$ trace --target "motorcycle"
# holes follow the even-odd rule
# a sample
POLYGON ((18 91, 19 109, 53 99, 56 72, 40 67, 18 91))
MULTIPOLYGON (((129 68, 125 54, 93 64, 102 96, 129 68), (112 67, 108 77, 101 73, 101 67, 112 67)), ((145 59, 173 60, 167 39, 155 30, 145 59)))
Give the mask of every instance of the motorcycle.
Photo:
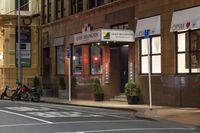
POLYGON ((34 87, 30 88, 24 85, 21 87, 17 87, 16 91, 15 92, 11 97, 12 102, 13 101, 17 99, 18 100, 31 101, 35 102, 39 102, 40 100, 40 94, 41 96, 39 89, 40 88, 34 87))

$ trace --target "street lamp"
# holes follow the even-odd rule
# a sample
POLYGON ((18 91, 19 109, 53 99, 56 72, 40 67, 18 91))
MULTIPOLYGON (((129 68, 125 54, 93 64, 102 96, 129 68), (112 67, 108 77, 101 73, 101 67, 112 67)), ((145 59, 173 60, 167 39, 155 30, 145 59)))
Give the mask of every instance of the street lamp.
POLYGON ((18 54, 18 74, 17 81, 21 83, 21 50, 20 45, 21 47, 20 33, 20 0, 18 0, 18 48, 17 46, 18 54))

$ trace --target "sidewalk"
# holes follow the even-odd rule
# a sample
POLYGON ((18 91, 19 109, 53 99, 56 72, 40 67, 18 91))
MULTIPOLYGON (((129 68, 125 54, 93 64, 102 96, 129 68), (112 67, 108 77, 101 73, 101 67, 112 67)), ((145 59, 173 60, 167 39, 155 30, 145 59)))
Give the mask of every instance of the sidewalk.
POLYGON ((136 112, 136 117, 140 118, 153 119, 163 119, 171 121, 179 122, 180 123, 189 124, 197 126, 200 126, 200 108, 181 108, 175 107, 157 106, 153 106, 152 110, 150 110, 148 105, 129 105, 126 103, 122 102, 118 102, 104 101, 100 102, 84 100, 73 100, 70 102, 69 103, 68 99, 63 99, 51 97, 41 97, 41 101, 43 102, 60 104, 64 104, 82 106, 97 107, 106 108, 115 109, 132 110, 136 112))

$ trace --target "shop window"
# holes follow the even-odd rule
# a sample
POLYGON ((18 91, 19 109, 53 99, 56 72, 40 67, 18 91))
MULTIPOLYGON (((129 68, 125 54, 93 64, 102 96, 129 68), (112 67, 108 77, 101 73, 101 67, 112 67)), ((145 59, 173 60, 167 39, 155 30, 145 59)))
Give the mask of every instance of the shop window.
POLYGON ((73 14, 83 11, 83 0, 71 0, 71 14, 73 14))
POLYGON ((104 4, 104 0, 88 0, 88 3, 89 9, 99 6, 103 5, 104 4))
POLYGON ((56 67, 57 71, 56 69, 57 75, 63 75, 64 73, 64 46, 57 46, 56 49, 56 67))
MULTIPOLYGON (((161 40, 160 36, 155 36, 157 37, 150 37, 150 44, 149 49, 150 47, 150 70, 152 74, 156 74, 161 73, 161 40)), ((141 52, 140 50, 141 56, 141 73, 143 74, 147 74, 149 72, 148 67, 148 42, 147 42, 148 40, 144 38, 145 39, 141 39, 141 52)))
POLYGON ((177 73, 200 73, 200 30, 196 30, 192 31, 189 31, 177 34, 177 73))
POLYGON ((82 54, 82 47, 80 46, 75 46, 73 52, 73 73, 76 74, 82 74, 83 65, 82 54))
MULTIPOLYGON (((23 11, 29 11, 29 0, 20 0, 20 10, 23 11)), ((17 11, 18 9, 18 0, 15 1, 15 7, 17 11)))
POLYGON ((101 46, 97 45, 91 45, 90 49, 91 53, 91 62, 90 60, 91 64, 91 74, 93 75, 97 74, 101 74, 102 72, 102 50, 101 46))
POLYGON ((56 19, 58 19, 63 18, 64 12, 64 7, 63 9, 64 4, 64 0, 56 0, 55 3, 56 1, 55 6, 56 6, 55 10, 55 14, 56 16, 55 15, 56 19))

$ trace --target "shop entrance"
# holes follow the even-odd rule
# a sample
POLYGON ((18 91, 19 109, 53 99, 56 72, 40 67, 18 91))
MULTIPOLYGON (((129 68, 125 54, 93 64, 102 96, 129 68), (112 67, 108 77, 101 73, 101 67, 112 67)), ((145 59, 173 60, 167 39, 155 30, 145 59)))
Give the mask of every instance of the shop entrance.
POLYGON ((111 46, 110 49, 110 54, 111 70, 111 81, 113 85, 114 88, 119 89, 120 94, 121 93, 124 93, 124 86, 125 84, 128 80, 128 45, 122 45, 118 46, 111 46))

